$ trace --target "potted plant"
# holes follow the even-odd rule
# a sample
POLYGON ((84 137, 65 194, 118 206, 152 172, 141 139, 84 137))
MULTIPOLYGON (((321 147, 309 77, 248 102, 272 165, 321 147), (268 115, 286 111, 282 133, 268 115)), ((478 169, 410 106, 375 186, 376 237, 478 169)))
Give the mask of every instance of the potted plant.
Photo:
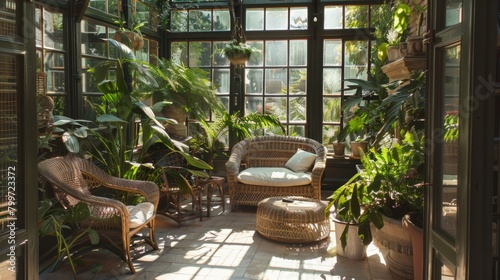
MULTIPOLYGON (((362 155, 361 160, 363 169, 355 175, 344 185, 335 191, 329 198, 330 202, 328 208, 335 207, 335 211, 344 221, 356 224, 358 228, 358 235, 366 246, 374 239, 385 237, 385 241, 378 239, 376 243, 379 246, 384 246, 392 248, 399 248, 399 251, 390 252, 387 261, 391 270, 398 274, 413 273, 412 265, 407 268, 402 272, 397 271, 397 267, 405 267, 394 263, 405 257, 401 250, 402 246, 412 242, 408 236, 405 244, 395 244, 397 240, 402 240, 404 232, 401 227, 401 219, 407 214, 413 212, 421 212, 423 207, 423 188, 417 187, 423 178, 422 171, 424 160, 423 138, 416 133, 406 133, 401 144, 395 143, 388 147, 382 147, 377 150, 371 148, 367 154, 362 155), (392 232, 396 232, 398 238, 389 236, 392 232), (377 230, 372 234, 371 223, 377 230), (400 230, 393 228, 394 225, 399 226, 400 230), (386 227, 390 229, 386 232, 382 232, 386 227)), ((348 226, 341 235, 342 245, 347 244, 348 226)), ((411 254, 406 256, 412 264, 412 258, 411 254)), ((411 248, 407 249, 411 253, 411 248)))
POLYGON ((393 8, 393 13, 392 17, 393 21, 393 25, 391 29, 387 35, 387 42, 379 45, 378 50, 378 57, 382 62, 387 58, 389 62, 394 61, 401 57, 401 47, 400 42, 405 41, 406 37, 406 31, 408 27, 410 18, 411 10, 410 6, 404 3, 400 3, 393 8))
POLYGON ((345 157, 345 151, 346 143, 343 141, 335 141, 331 144, 333 145, 334 157, 345 157))
POLYGON ((360 158, 362 154, 366 153, 368 150, 368 141, 365 140, 359 136, 356 139, 350 143, 351 147, 351 156, 354 158, 360 158))
POLYGON ((146 22, 139 21, 133 24, 132 28, 127 28, 127 23, 124 18, 119 18, 114 21, 119 27, 114 34, 113 39, 122 43, 128 46, 135 51, 142 49, 144 44, 144 40, 140 28, 146 24, 146 22))
POLYGON ((228 44, 223 48, 223 51, 226 56, 230 61, 233 64, 238 66, 240 65, 244 65, 254 51, 254 48, 247 44, 243 42, 239 42, 238 40, 234 39, 228 44))

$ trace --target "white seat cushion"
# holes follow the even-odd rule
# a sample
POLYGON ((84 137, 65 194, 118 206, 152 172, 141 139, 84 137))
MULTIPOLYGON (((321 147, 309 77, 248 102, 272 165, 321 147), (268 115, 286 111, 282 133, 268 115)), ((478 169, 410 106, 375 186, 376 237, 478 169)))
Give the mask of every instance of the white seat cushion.
POLYGON ((272 167, 253 167, 244 170, 239 173, 237 178, 239 182, 246 184, 252 185, 269 186, 294 186, 307 185, 311 183, 311 174, 303 172, 294 172, 288 168, 272 167))
POLYGON ((130 228, 135 228, 142 225, 154 215, 154 206, 152 203, 148 202, 144 202, 136 205, 128 205, 127 208, 129 212, 130 218, 130 228))

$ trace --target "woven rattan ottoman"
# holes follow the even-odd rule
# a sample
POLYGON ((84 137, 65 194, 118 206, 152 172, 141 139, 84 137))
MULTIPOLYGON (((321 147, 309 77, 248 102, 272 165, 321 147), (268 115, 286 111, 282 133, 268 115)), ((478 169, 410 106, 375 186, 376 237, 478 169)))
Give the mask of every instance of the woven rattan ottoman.
POLYGON ((329 236, 330 232, 330 222, 325 216, 324 211, 326 207, 326 203, 319 200, 301 197, 271 197, 261 200, 258 204, 257 208, 256 227, 256 231, 266 238, 279 242, 290 243, 307 243, 321 240, 329 236), (288 200, 292 202, 284 202, 288 200))

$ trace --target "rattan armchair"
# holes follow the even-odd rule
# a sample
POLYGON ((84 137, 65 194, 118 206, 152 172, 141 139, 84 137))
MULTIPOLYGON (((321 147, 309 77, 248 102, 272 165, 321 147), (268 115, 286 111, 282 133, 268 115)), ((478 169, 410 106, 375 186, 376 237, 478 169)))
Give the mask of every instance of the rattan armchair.
POLYGON ((262 199, 275 196, 299 196, 316 199, 321 199, 321 182, 326 163, 327 150, 325 146, 314 140, 309 138, 288 136, 264 136, 251 139, 246 139, 233 146, 229 160, 226 164, 228 185, 231 207, 233 208, 238 205, 257 205, 262 199), (306 185, 292 186, 277 186, 270 184, 265 186, 246 184, 238 181, 238 176, 241 171, 247 168, 256 167, 284 167, 289 159, 296 153, 298 148, 318 155, 309 171, 311 175, 311 183, 306 185))
POLYGON ((123 179, 111 176, 89 161, 73 155, 58 157, 41 161, 38 165, 39 172, 43 179, 51 184, 55 195, 65 208, 72 207, 81 201, 88 204, 93 217, 92 221, 88 220, 82 221, 79 225, 80 229, 90 226, 99 234, 99 246, 106 248, 121 257, 129 266, 131 273, 136 273, 132 262, 130 250, 131 238, 144 229, 149 229, 149 235, 144 233, 141 237, 155 250, 159 249, 154 236, 154 221, 159 198, 159 187, 153 182, 123 179), (93 195, 89 189, 104 187, 124 191, 128 194, 138 194, 144 197, 146 201, 152 204, 154 210, 151 217, 147 216, 143 222, 138 224, 136 220, 131 222, 129 210, 125 204, 117 200, 93 195))

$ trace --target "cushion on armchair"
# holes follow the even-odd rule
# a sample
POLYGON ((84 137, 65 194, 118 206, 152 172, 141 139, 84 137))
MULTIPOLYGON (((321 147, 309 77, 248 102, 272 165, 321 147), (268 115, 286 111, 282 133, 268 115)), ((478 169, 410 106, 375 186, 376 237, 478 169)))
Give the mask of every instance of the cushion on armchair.
POLYGON ((287 168, 277 167, 251 167, 240 172, 237 177, 237 180, 242 183, 251 185, 268 186, 297 186, 306 185, 311 183, 311 174, 303 172, 295 172, 287 168))
POLYGON ((285 165, 288 168, 295 172, 307 172, 311 167, 317 157, 317 155, 303 150, 299 148, 298 148, 296 153, 289 159, 285 165))
POLYGON ((148 202, 144 202, 136 205, 128 205, 127 208, 129 210, 130 220, 130 228, 135 228, 142 225, 152 217, 154 213, 154 206, 152 203, 148 202))

